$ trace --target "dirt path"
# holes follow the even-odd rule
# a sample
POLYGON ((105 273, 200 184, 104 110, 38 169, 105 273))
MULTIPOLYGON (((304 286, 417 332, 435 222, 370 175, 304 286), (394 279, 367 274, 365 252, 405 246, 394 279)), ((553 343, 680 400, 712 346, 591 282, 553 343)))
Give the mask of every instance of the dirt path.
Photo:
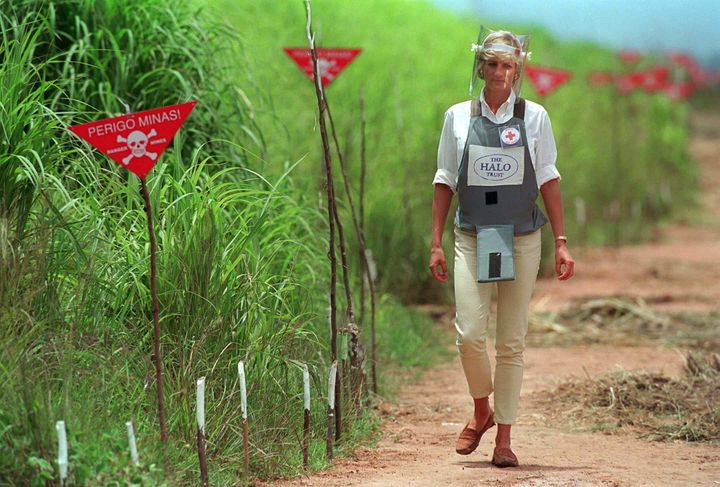
POLYGON ((455 438, 470 414, 470 405, 459 360, 428 372, 419 383, 406 387, 399 401, 382 405, 382 412, 387 416, 384 437, 374 449, 360 450, 353 458, 340 460, 333 469, 315 476, 276 485, 311 486, 469 486, 473 485, 516 486, 646 485, 657 486, 714 485, 713 481, 720 481, 720 449, 681 443, 666 444, 644 441, 622 434, 612 436, 572 432, 560 426, 552 429, 541 425, 545 423, 543 412, 536 404, 534 392, 545 390, 563 377, 584 374, 583 365, 591 376, 613 367, 652 369, 674 375, 680 371, 681 361, 678 353, 649 348, 580 347, 582 348, 530 349, 526 355, 526 372, 520 416, 513 441, 523 466, 515 469, 497 469, 490 464, 494 430, 482 441, 477 451, 465 458, 454 453, 455 438))
MULTIPOLYGON (((682 442, 664 443, 641 440, 623 431, 613 435, 572 431, 569 425, 551 424, 539 402, 542 393, 570 376, 598 375, 614 368, 652 370, 675 376, 681 372, 682 358, 678 351, 651 347, 584 346, 563 348, 531 348, 526 351, 526 365, 518 425, 514 430, 513 444, 522 466, 514 469, 497 469, 490 464, 495 428, 483 439, 477 451, 465 458, 454 453, 455 438, 471 413, 465 379, 458 359, 427 372, 419 382, 405 387, 395 403, 381 403, 381 412, 386 416, 383 438, 375 448, 361 449, 350 458, 338 460, 332 469, 317 475, 272 484, 286 486, 459 486, 482 485, 505 486, 663 486, 720 485, 720 448, 682 442)), ((720 229, 713 219, 720 201, 720 115, 698 114, 693 117, 693 126, 700 135, 691 142, 691 153, 701 164, 705 219, 694 225, 676 224, 663 230, 657 243, 608 249, 590 249, 577 254, 578 270, 571 286, 547 279, 539 281, 532 305, 534 309, 555 309, 575 300, 604 296, 642 296, 652 307, 680 310, 716 310, 720 301, 720 229)), ((452 325, 445 319, 449 344, 453 341, 452 325)))

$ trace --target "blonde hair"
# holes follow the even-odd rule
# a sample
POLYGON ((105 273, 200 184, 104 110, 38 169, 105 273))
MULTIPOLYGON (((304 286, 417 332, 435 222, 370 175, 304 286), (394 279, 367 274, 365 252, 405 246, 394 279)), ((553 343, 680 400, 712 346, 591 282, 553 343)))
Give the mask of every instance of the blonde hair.
POLYGON ((489 34, 482 43, 482 47, 478 55, 483 62, 491 59, 506 60, 517 62, 522 62, 522 58, 521 54, 522 46, 518 38, 510 32, 506 31, 497 31, 489 34), (510 50, 496 50, 491 47, 499 44, 506 45, 514 48, 514 52, 510 50))
POLYGON ((478 60, 478 78, 485 79, 482 72, 485 62, 492 60, 495 61, 508 61, 515 62, 518 68, 516 72, 514 82, 519 76, 520 68, 525 59, 522 53, 522 46, 519 40, 515 35, 508 31, 497 31, 489 34, 485 39, 477 52, 478 60), (505 45, 512 49, 493 49, 493 46, 505 45))

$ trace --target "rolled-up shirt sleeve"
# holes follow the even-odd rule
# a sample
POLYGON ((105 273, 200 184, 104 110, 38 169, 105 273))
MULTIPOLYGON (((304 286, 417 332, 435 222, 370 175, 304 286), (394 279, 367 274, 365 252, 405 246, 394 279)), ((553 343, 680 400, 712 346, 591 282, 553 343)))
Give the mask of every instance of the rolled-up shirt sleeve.
POLYGON ((433 185, 440 183, 449 186, 453 192, 456 192, 458 166, 457 157, 457 143, 454 132, 453 121, 453 113, 449 109, 445 114, 444 124, 440 138, 438 149, 437 164, 437 170, 433 181, 433 185))
POLYGON ((561 176, 556 167, 557 151, 554 137, 550 120, 547 112, 543 111, 540 119, 538 139, 535 149, 535 166, 536 178, 538 187, 554 179, 561 179, 561 176))

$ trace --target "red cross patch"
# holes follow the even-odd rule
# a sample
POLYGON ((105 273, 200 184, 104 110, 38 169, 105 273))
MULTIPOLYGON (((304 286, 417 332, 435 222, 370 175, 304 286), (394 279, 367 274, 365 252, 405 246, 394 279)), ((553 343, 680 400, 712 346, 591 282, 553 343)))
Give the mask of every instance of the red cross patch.
POLYGON ((501 130, 500 135, 501 141, 503 146, 514 146, 519 144, 521 140, 521 136, 519 130, 514 126, 508 126, 510 127, 505 127, 501 130))

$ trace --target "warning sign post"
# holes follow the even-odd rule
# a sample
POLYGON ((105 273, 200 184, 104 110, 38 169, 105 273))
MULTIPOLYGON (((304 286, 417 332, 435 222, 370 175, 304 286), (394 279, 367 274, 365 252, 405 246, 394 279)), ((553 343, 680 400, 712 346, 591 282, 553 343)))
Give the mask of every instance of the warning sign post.
POLYGON ((167 431, 165 422, 159 322, 159 305, 157 293, 156 243, 153 225, 152 211, 149 193, 146 183, 146 177, 198 102, 193 101, 185 103, 153 109, 69 127, 69 130, 105 154, 123 167, 137 175, 141 181, 141 191, 147 219, 151 264, 150 288, 152 303, 154 342, 154 359, 156 374, 158 413, 160 428, 160 438, 163 445, 167 446, 167 431))

